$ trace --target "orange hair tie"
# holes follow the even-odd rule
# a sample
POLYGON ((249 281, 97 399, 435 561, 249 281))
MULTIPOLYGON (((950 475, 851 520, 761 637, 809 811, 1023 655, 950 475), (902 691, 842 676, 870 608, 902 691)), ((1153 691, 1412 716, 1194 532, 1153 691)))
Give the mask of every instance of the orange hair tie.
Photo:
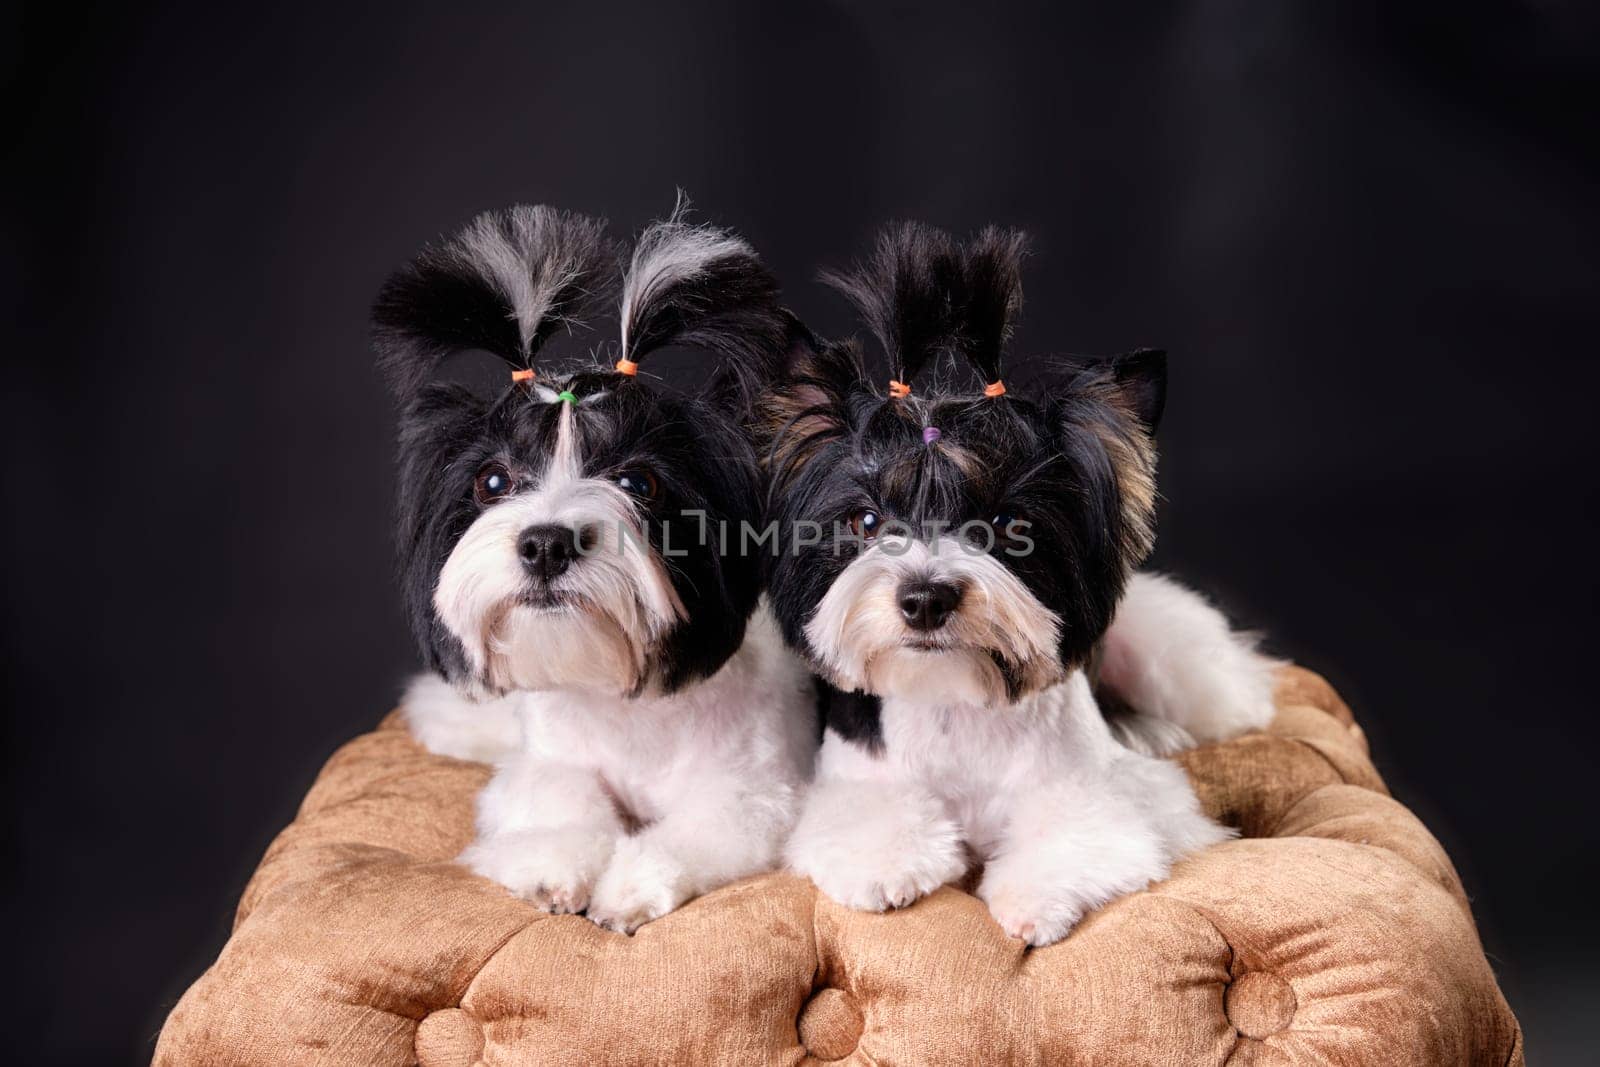
POLYGON ((620 358, 615 365, 616 372, 626 376, 635 376, 638 369, 638 363, 624 358, 620 358))
POLYGON ((1007 391, 1005 386, 1002 380, 997 380, 984 386, 983 396, 992 398, 1004 395, 1007 391))
POLYGON ((511 380, 515 383, 525 382, 534 380, 535 376, 535 371, 529 367, 525 369, 516 369, 512 371, 511 380))
POLYGON ((911 392, 911 388, 909 384, 891 379, 888 384, 888 393, 891 398, 903 398, 909 396, 911 392))

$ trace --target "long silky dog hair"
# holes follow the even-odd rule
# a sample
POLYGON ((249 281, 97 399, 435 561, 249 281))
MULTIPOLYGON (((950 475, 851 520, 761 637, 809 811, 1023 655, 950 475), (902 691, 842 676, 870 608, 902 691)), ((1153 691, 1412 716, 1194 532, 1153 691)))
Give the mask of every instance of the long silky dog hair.
POLYGON ((428 665, 467 689, 486 695, 516 689, 592 686, 628 695, 671 691, 715 671, 738 648, 760 587, 757 559, 720 553, 706 526, 751 518, 760 508, 760 476, 745 424, 757 393, 773 376, 796 326, 778 304, 776 282, 747 243, 727 231, 687 223, 682 199, 670 217, 645 229, 628 256, 606 236, 603 221, 542 206, 486 212, 400 269, 383 286, 372 313, 378 359, 400 408, 398 551, 409 624, 428 665), (616 359, 563 368, 540 362, 541 346, 558 331, 578 329, 620 281, 616 359), (639 372, 641 362, 668 345, 700 349, 717 364, 707 386, 686 392, 639 372), (442 378, 445 361, 471 349, 489 352, 508 366, 510 382, 490 397, 442 378))
POLYGON ((787 550, 768 560, 766 576, 774 608, 787 638, 835 688, 828 722, 848 737, 875 740, 878 696, 950 698, 948 673, 929 676, 904 656, 906 611, 939 611, 950 623, 918 641, 962 654, 964 680, 954 688, 992 702, 1012 702, 1087 665, 1133 570, 1149 553, 1153 539, 1155 432, 1165 397, 1166 355, 1155 349, 1051 369, 1025 393, 1004 383, 1004 355, 1022 300, 1023 233, 990 227, 963 243, 938 229, 912 222, 887 227, 866 263, 823 277, 854 305, 888 362, 888 375, 870 373, 860 344, 811 339, 792 358, 783 381, 764 398, 760 445, 769 476, 767 509, 787 550), (907 575, 933 544, 963 548, 945 563, 956 602, 915 605, 905 597, 907 575), (793 532, 803 523, 844 534, 809 544, 793 532), (885 550, 890 540, 923 547, 896 560, 885 550))

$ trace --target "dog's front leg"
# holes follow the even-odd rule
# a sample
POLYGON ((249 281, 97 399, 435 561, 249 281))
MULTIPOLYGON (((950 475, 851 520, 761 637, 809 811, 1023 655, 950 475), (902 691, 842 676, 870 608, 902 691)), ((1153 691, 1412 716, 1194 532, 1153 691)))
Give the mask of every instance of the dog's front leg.
POLYGON ((863 754, 830 733, 821 752, 818 779, 809 792, 796 828, 785 849, 785 860, 790 868, 809 877, 825 894, 851 907, 873 911, 905 906, 942 885, 960 879, 967 867, 967 854, 960 829, 946 812, 941 801, 916 783, 890 777, 874 756, 863 754))
POLYGON ((694 776, 694 784, 672 799, 661 818, 638 833, 620 840, 595 890, 587 915, 597 924, 628 934, 693 898, 734 881, 775 868, 783 839, 793 822, 799 786, 780 770, 774 769, 740 779, 694 776))
POLYGON ((500 765, 478 799, 478 840, 461 855, 460 862, 476 873, 496 881, 547 912, 572 913, 583 911, 623 829, 615 804, 603 788, 596 772, 521 754, 500 765))
POLYGON ((1025 792, 1014 797, 1000 844, 987 866, 978 892, 1006 934, 1038 947, 1062 939, 1085 913, 1167 876, 1173 860, 1230 837, 1232 833, 1205 817, 1183 772, 1173 763, 1126 753, 1102 773, 1025 792))
POLYGON ((996 853, 987 865, 978 893, 1006 934, 1038 947, 1062 939, 1086 912, 1164 876, 1169 862, 1160 841, 1133 805, 1122 798, 1088 788, 1045 787, 1014 799, 1010 820, 996 853))

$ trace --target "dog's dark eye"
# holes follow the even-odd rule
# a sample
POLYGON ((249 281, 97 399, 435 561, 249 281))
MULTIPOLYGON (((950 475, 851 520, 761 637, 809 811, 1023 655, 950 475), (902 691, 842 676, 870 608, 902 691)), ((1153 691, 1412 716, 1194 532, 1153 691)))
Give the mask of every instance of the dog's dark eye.
POLYGON ((619 487, 628 493, 645 500, 653 500, 657 495, 659 487, 655 476, 646 470, 627 470, 618 474, 615 479, 619 487))
POLYGON ((504 465, 497 463, 489 463, 479 470, 475 478, 474 490, 477 501, 481 504, 489 504, 511 492, 514 487, 514 481, 510 473, 504 465))
POLYGON ((864 510, 855 514, 850 521, 851 530, 857 537, 869 540, 876 536, 881 525, 881 519, 878 514, 870 510, 864 510))

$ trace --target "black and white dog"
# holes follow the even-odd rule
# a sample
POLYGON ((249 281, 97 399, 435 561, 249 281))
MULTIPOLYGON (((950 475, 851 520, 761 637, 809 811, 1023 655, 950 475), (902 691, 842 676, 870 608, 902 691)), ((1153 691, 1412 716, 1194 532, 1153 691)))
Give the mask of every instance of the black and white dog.
POLYGON ((746 243, 727 232, 686 224, 681 210, 642 233, 626 267, 599 222, 541 206, 486 214, 391 277, 375 303, 374 328, 380 362, 401 403, 399 545, 405 598, 413 631, 433 672, 413 685, 404 704, 412 731, 432 751, 499 763, 478 804, 478 837, 462 862, 548 911, 586 914, 600 925, 628 932, 712 888, 775 865, 815 755, 815 703, 810 678, 757 605, 760 577, 756 554, 727 553, 709 531, 756 520, 760 473, 741 415, 794 336, 795 324, 777 303, 777 284, 746 243), (619 360, 569 372, 534 366, 542 342, 590 308, 621 274, 619 360), (637 373, 640 360, 668 344, 705 350, 720 363, 709 387, 697 394, 672 390, 637 373), (486 350, 511 365, 511 385, 488 398, 439 379, 443 362, 464 350, 486 350))
POLYGON ((813 343, 765 405, 770 507, 785 548, 769 565, 768 594, 786 636, 828 683, 817 777, 786 850, 787 862, 840 902, 870 911, 900 906, 964 875, 974 857, 986 865, 978 891, 1007 934, 1038 946, 1056 941, 1088 910, 1164 876, 1175 859, 1229 835, 1203 816, 1180 768, 1146 754, 1261 727, 1271 716, 1272 665, 1198 596, 1162 578, 1132 573, 1152 548, 1156 425, 1165 399, 1165 354, 1148 350, 1067 371, 1025 396, 1005 390, 1000 359, 1020 302, 1021 234, 988 229, 963 246, 938 230, 910 223, 887 230, 867 265, 827 279, 855 304, 893 363, 888 386, 870 377, 855 343, 813 343), (920 370, 953 353, 972 365, 982 383, 956 390, 917 385, 920 370), (1095 697, 1090 668, 1125 708, 1115 731, 1095 697))

